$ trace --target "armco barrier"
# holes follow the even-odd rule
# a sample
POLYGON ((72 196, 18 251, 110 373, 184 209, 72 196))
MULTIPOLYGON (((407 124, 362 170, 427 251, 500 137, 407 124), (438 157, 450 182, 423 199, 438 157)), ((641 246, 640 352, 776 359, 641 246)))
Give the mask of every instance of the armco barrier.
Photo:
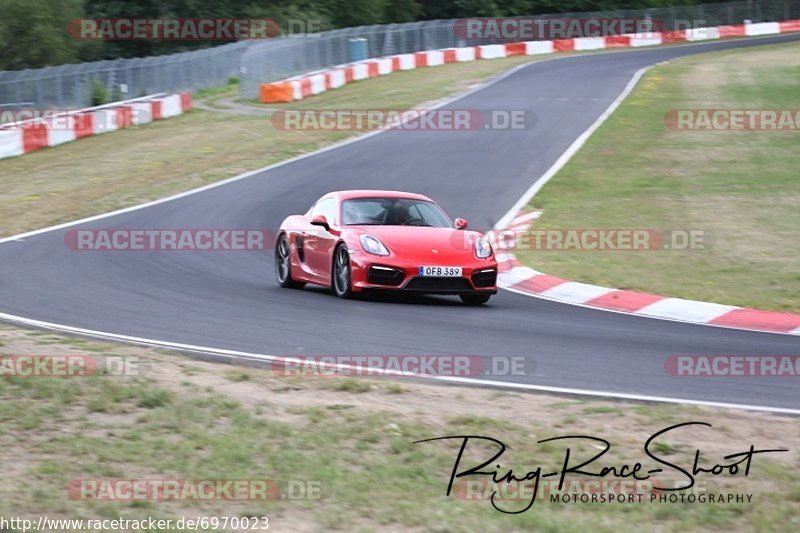
POLYGON ((572 51, 586 51, 615 48, 654 46, 679 42, 691 42, 724 38, 757 36, 800 31, 800 19, 781 22, 770 22, 724 26, 675 31, 625 35, 609 37, 591 37, 484 45, 402 54, 334 67, 328 70, 311 73, 286 80, 261 85, 259 100, 263 103, 279 103, 302 99, 356 81, 401 70, 435 66, 454 62, 501 58, 518 55, 533 55, 572 51), (317 79, 325 79, 327 83, 320 83, 317 79))
POLYGON ((20 122, 0 125, 0 159, 20 155, 47 147, 51 147, 94 135, 111 132, 123 128, 181 115, 192 107, 192 100, 190 92, 170 95, 154 95, 133 101, 117 102, 94 108, 61 113, 45 118, 38 118, 20 122))

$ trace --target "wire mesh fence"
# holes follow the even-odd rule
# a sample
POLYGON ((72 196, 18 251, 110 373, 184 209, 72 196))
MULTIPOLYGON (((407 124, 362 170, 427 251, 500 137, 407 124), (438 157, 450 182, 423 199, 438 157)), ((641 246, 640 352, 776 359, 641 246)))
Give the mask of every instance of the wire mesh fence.
MULTIPOLYGON (((150 93, 201 89, 225 84, 232 75, 241 77, 240 97, 256 98, 259 83, 273 81, 349 62, 348 41, 359 37, 366 40, 368 58, 434 49, 504 42, 499 38, 464 38, 456 28, 457 20, 436 20, 409 23, 355 27, 307 35, 296 35, 257 41, 243 41, 201 50, 154 57, 93 62, 19 71, 0 71, 0 106, 76 108, 90 105, 98 90, 109 99, 135 98, 150 93)), ((649 19, 657 22, 660 29, 668 30, 742 23, 746 20, 756 22, 800 19, 800 0, 740 0, 732 2, 646 9, 536 15, 536 19, 649 19)))
POLYGON ((7 107, 76 108, 90 106, 99 90, 105 96, 105 100, 121 100, 139 97, 148 94, 181 90, 193 90, 225 84, 230 76, 238 75, 242 54, 249 43, 242 41, 212 48, 161 56, 91 62, 17 71, 0 71, 0 105, 7 107))
MULTIPOLYGON (((282 79, 348 62, 347 44, 350 39, 359 38, 367 39, 367 53, 370 58, 403 53, 454 47, 493 44, 506 41, 501 38, 461 38, 464 32, 457 29, 458 20, 436 20, 413 23, 358 27, 324 32, 310 37, 280 39, 276 41, 254 43, 242 55, 240 97, 250 99, 258 97, 258 84, 282 79)), ((537 15, 534 19, 592 19, 651 20, 661 30, 678 30, 701 27, 740 24, 747 20, 754 22, 787 20, 800 18, 800 0, 744 0, 726 3, 690 5, 660 8, 537 15)))

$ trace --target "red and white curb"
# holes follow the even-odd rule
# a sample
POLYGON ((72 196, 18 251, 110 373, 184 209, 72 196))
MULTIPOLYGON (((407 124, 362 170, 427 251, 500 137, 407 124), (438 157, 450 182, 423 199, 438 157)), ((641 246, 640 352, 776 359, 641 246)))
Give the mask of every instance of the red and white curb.
POLYGON ((522 55, 530 56, 563 52, 645 47, 686 42, 696 42, 722 39, 761 36, 800 31, 800 19, 781 22, 769 22, 700 28, 662 32, 654 32, 606 37, 588 37, 473 46, 424 51, 371 59, 312 72, 279 81, 261 84, 259 100, 263 103, 275 103, 297 101, 361 80, 390 74, 396 71, 438 66, 449 63, 501 58, 522 55))
MULTIPOLYGON (((581 306, 662 319, 727 327, 741 329, 800 335, 800 314, 759 310, 728 305, 667 297, 653 294, 611 288, 571 281, 555 276, 539 272, 523 265, 510 251, 499 251, 497 255, 499 275, 498 286, 514 292, 581 306)), ((534 210, 520 213, 513 218, 506 229, 516 232, 525 232, 540 215, 542 211, 534 210)))
POLYGON ((92 108, 53 114, 45 118, 36 118, 0 125, 0 159, 21 155, 44 148, 55 146, 87 137, 106 133, 180 115, 192 107, 191 93, 185 92, 180 94, 160 95, 114 103, 92 108))

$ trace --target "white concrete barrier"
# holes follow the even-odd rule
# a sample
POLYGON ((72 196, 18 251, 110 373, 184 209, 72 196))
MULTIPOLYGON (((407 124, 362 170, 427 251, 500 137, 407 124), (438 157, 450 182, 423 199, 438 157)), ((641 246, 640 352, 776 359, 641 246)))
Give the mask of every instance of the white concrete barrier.
POLYGON ((389 58, 381 58, 377 60, 378 68, 378 75, 387 75, 393 73, 392 60, 389 58))
POLYGON ((411 70, 416 68, 416 63, 414 54, 399 54, 395 56, 398 60, 400 70, 411 70))
POLYGON ((441 51, 436 50, 436 51, 426 51, 427 57, 427 66, 438 66, 444 64, 444 53, 441 51))
POLYGON ((150 102, 134 102, 129 104, 132 109, 132 125, 141 125, 149 123, 153 121, 152 106, 150 102))
POLYGON ((324 74, 317 74, 309 77, 311 87, 311 91, 313 95, 319 94, 327 90, 326 85, 326 80, 324 74))
POLYGON ((776 34, 781 33, 780 24, 776 22, 768 22, 764 23, 745 24, 745 34, 748 36, 754 36, 763 35, 776 34))
POLYGON ((475 47, 463 47, 461 48, 455 48, 455 58, 457 62, 474 61, 476 57, 475 47))
POLYGON ((93 134, 100 134, 115 131, 119 128, 116 109, 102 109, 93 112, 93 134))
POLYGON ((22 131, 19 129, 10 129, 8 130, 0 130, 0 159, 24 154, 22 131))
POLYGON ((368 78, 368 65, 365 63, 359 63, 352 66, 353 72, 353 80, 362 80, 368 78))
POLYGON ((338 88, 346 84, 345 69, 334 69, 328 72, 328 85, 330 89, 338 88))
POLYGON ((720 38, 720 32, 718 27, 706 27, 704 28, 695 28, 687 29, 685 33, 687 41, 698 41, 705 40, 716 39, 720 38))
POLYGON ((581 38, 574 38, 574 50, 579 51, 597 50, 606 48, 605 38, 601 37, 585 37, 581 38))
POLYGON ((174 94, 176 95, 170 95, 161 99, 161 112, 162 118, 167 118, 177 116, 182 114, 181 100, 180 95, 174 94))
POLYGON ((633 34, 629 35, 630 39, 630 47, 639 47, 659 45, 663 43, 663 38, 661 33, 655 32, 657 33, 651 33, 633 34))
POLYGON ((47 130, 47 144, 51 147, 76 140, 75 125, 74 118, 70 115, 63 115, 46 120, 47 130))
POLYGON ((504 45, 482 45, 478 47, 480 50, 480 57, 483 59, 489 59, 502 58, 506 57, 506 50, 504 45))
POLYGON ((547 40, 545 41, 531 41, 525 42, 525 51, 526 55, 549 54, 554 52, 554 49, 552 40, 547 40))

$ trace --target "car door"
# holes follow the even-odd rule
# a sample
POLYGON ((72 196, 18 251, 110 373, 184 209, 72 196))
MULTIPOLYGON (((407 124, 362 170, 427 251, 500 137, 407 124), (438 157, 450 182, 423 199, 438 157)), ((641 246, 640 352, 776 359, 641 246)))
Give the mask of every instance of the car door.
MULTIPOLYGON (((337 236, 332 234, 320 226, 310 226, 303 239, 306 266, 310 273, 326 282, 330 281, 331 269, 333 252, 337 241, 337 236)), ((325 197, 316 203, 309 216, 309 220, 318 215, 324 215, 330 226, 338 226, 338 202, 335 197, 325 197)))

